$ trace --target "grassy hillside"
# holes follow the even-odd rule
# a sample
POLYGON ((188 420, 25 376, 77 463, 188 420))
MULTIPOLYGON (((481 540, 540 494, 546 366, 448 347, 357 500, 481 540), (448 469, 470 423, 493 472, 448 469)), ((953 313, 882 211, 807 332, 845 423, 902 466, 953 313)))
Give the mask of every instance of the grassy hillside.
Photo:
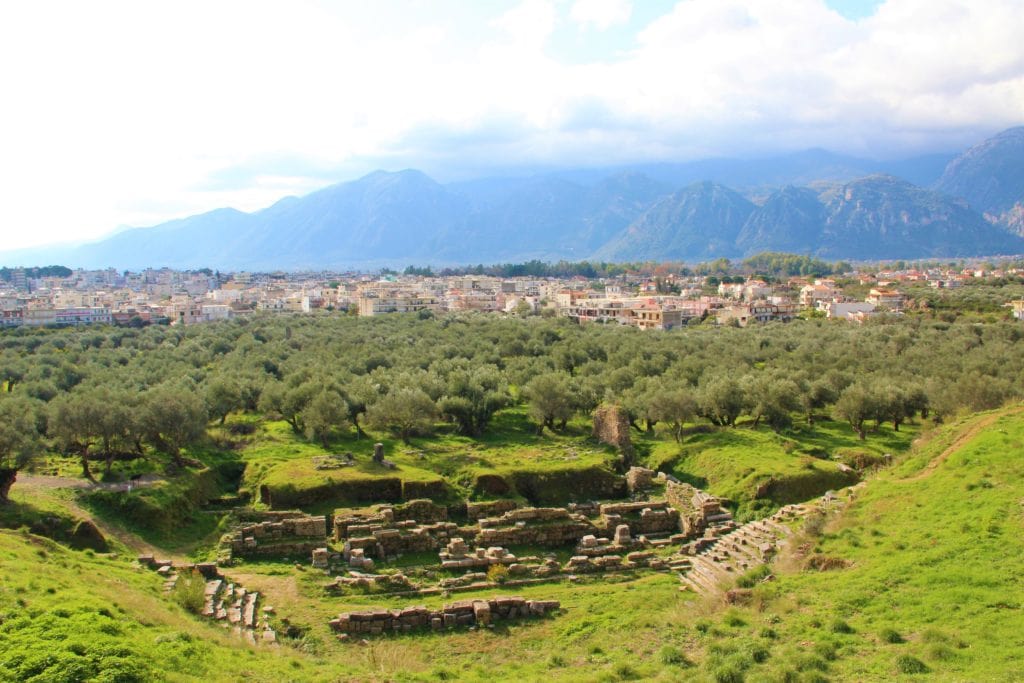
POLYGON ((750 608, 736 608, 704 626, 705 671, 721 680, 867 680, 912 679, 916 673, 930 673, 931 680, 1019 681, 1024 675, 1024 409, 1018 408, 976 416, 944 428, 897 466, 874 477, 855 501, 819 535, 808 534, 801 552, 776 573, 776 580, 756 588, 750 608), (808 566, 832 567, 826 572, 808 566))
MULTIPOLYGON (((72 550, 25 531, 0 531, 0 680, 293 680, 634 680, 785 681, 913 679, 920 670, 939 680, 1014 681, 1024 677, 1024 511, 1024 409, 979 415, 937 431, 901 462, 871 478, 853 503, 819 533, 808 533, 794 554, 774 566, 775 580, 758 584, 744 607, 681 592, 675 575, 649 573, 515 588, 516 595, 561 601, 565 611, 553 618, 442 635, 428 633, 382 638, 363 646, 336 642, 325 622, 342 611, 372 606, 437 605, 443 596, 410 599, 327 595, 324 574, 285 563, 253 562, 228 570, 231 577, 264 594, 277 610, 280 633, 293 632, 278 649, 245 647, 229 633, 187 614, 162 592, 158 575, 134 567, 127 557, 72 550)), ((28 514, 31 509, 61 514, 61 496, 27 488, 5 514, 28 514)), ((762 441, 776 437, 760 431, 747 433, 762 441)))
POLYGON ((431 438, 413 439, 411 446, 379 432, 360 439, 350 434, 333 439, 330 450, 295 435, 284 422, 259 423, 255 436, 239 451, 246 464, 245 485, 258 497, 268 498, 274 508, 301 506, 305 509, 325 508, 426 497, 438 499, 465 497, 518 496, 548 503, 565 502, 567 493, 596 497, 609 488, 597 470, 607 470, 615 457, 613 450, 590 441, 587 421, 579 418, 563 433, 537 435, 527 419, 525 408, 515 408, 498 413, 490 430, 480 438, 473 439, 441 431, 431 438), (315 470, 312 457, 347 452, 355 456, 355 466, 329 470, 315 470), (374 443, 378 441, 385 445, 385 457, 396 465, 396 469, 387 469, 370 461, 374 443), (579 483, 593 479, 592 492, 579 483))
POLYGON ((860 469, 866 464, 881 463, 885 454, 897 455, 906 452, 918 430, 914 425, 904 425, 898 433, 888 425, 882 425, 864 441, 860 441, 847 424, 822 419, 812 427, 800 425, 778 434, 765 427, 751 429, 745 426, 699 432, 685 437, 681 445, 666 439, 640 439, 638 449, 650 453, 645 459, 649 466, 671 472, 681 479, 735 502, 740 519, 761 516, 783 504, 803 501, 856 482, 857 478, 841 470, 840 463, 860 469))
POLYGON ((270 657, 249 648, 222 629, 200 623, 161 594, 161 579, 154 573, 132 567, 125 559, 69 550, 43 537, 0 529, 0 681, 121 681, 257 680, 270 681, 288 680, 302 663, 287 649, 270 657))

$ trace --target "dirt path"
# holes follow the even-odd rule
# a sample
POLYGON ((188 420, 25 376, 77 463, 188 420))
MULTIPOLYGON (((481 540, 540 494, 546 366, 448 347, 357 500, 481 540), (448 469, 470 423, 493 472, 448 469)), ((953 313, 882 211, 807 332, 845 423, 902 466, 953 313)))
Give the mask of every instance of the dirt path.
POLYGON ((93 482, 85 479, 77 478, 19 473, 15 485, 28 488, 47 489, 82 489, 126 492, 135 489, 153 485, 164 478, 151 474, 144 475, 135 481, 111 483, 93 482))
POLYGON ((900 481, 916 481, 929 476, 954 453, 985 429, 1004 416, 1017 414, 1024 411, 1024 407, 1018 407, 1013 409, 1000 412, 986 417, 978 421, 965 431, 960 434, 950 445, 939 454, 930 460, 920 471, 913 475, 899 480, 900 481))
MULTIPOLYGON (((115 539, 135 554, 149 554, 177 561, 185 561, 184 557, 168 553, 148 543, 132 533, 116 525, 113 525, 95 517, 72 497, 61 497, 60 502, 71 514, 81 519, 91 521, 107 539, 115 539)), ((31 475, 20 473, 15 484, 16 491, 41 490, 93 490, 128 491, 127 483, 118 483, 114 484, 93 482, 83 479, 41 475, 31 475)), ((149 486, 161 480, 157 475, 147 475, 138 481, 132 483, 133 488, 149 486)))

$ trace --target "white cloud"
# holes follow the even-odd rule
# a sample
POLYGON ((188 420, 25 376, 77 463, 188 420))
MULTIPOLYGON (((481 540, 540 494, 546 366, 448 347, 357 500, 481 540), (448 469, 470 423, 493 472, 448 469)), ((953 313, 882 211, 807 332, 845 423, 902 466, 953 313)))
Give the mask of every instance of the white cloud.
POLYGON ((684 0, 639 32, 634 47, 591 63, 568 63, 551 57, 553 41, 567 39, 559 29, 559 10, 575 22, 600 30, 622 20, 624 2, 557 4, 549 0, 525 0, 498 16, 478 4, 453 1, 374 3, 355 12, 349 4, 304 0, 290 3, 182 0, 169 6, 116 0, 41 0, 30 3, 0 3, 0 188, 0 249, 99 233, 121 224, 146 224, 224 205, 253 210, 286 193, 302 191, 379 167, 417 167, 443 175, 461 168, 520 163, 578 164, 777 150, 821 146, 855 153, 894 154, 957 148, 997 129, 1024 122, 1024 17, 1018 0, 889 0, 871 17, 852 22, 827 8, 823 0, 684 0), (239 170, 235 181, 214 186, 204 180, 239 170), (281 170, 279 159, 299 160, 294 169, 281 170))
POLYGON ((613 26, 628 23, 632 13, 632 3, 628 0, 576 0, 570 10, 570 19, 584 27, 592 27, 600 31, 607 30, 613 26))

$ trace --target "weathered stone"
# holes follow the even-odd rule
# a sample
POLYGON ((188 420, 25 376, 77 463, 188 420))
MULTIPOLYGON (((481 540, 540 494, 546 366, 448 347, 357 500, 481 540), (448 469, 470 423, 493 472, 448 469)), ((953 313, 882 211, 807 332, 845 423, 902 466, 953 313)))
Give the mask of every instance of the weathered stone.
POLYGON ((486 625, 490 623, 491 619, 491 613, 489 604, 485 601, 479 600, 473 602, 473 616, 477 625, 486 625))
POLYGON ((329 552, 327 548, 324 547, 313 550, 312 555, 312 565, 314 568, 327 569, 329 565, 329 552))
POLYGON ((646 468, 633 466, 627 471, 626 476, 627 487, 630 492, 634 493, 651 488, 656 475, 654 471, 646 468))
POLYGON ((633 459, 634 451, 629 432, 629 419, 626 411, 617 405, 602 405, 594 412, 593 421, 593 436, 601 442, 616 447, 628 462, 633 459))

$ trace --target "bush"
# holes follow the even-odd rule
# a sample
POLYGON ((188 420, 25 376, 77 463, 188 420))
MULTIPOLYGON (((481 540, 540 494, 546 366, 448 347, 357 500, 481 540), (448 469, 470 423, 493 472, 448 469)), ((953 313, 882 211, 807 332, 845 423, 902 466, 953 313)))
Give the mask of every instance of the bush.
POLYGON ((183 608, 190 612, 198 614, 202 611, 205 601, 205 589, 206 583, 204 578, 196 569, 188 573, 179 575, 171 594, 172 599, 183 608))
POLYGON ((825 515, 818 513, 812 513, 806 517, 803 526, 803 530, 805 534, 811 537, 817 537, 821 535, 824 529, 825 523, 825 515))
POLYGON ((711 676, 715 683, 743 683, 745 678, 743 670, 734 664, 724 664, 711 671, 711 676))
POLYGON ((772 573, 769 565, 761 565, 748 571, 739 577, 736 582, 736 586, 740 588, 752 588, 772 573))
POLYGON ((662 664, 687 667, 692 666, 692 662, 686 657, 684 653, 674 646, 666 645, 659 651, 659 658, 662 664))
POLYGON ((841 619, 835 619, 831 625, 831 630, 833 633, 844 634, 851 634, 855 632, 853 628, 848 623, 841 619))
POLYGON ((927 648, 926 655, 930 660, 937 661, 947 661, 955 658, 956 654, 952 648, 945 644, 938 643, 934 643, 927 648))
POLYGON ((734 627, 741 627, 746 625, 746 622, 741 615, 733 611, 729 611, 724 615, 723 621, 727 626, 734 627))
POLYGON ((884 643, 897 644, 905 642, 905 640, 899 632, 891 628, 885 628, 880 631, 879 636, 884 643))
POLYGON ((837 657, 837 648, 834 643, 827 641, 820 641, 814 645, 814 652, 823 659, 827 661, 834 661, 837 657))
POLYGON ((509 570, 505 565, 497 564, 490 566, 487 571, 487 577, 488 581, 501 584, 508 580, 509 570))
POLYGON ((628 663, 623 662, 616 665, 613 670, 614 675, 616 680, 633 680, 639 677, 638 672, 628 663))
POLYGON ((930 670, 921 660, 909 655, 902 655, 896 658, 896 668, 900 673, 909 674, 921 674, 926 673, 930 670))

